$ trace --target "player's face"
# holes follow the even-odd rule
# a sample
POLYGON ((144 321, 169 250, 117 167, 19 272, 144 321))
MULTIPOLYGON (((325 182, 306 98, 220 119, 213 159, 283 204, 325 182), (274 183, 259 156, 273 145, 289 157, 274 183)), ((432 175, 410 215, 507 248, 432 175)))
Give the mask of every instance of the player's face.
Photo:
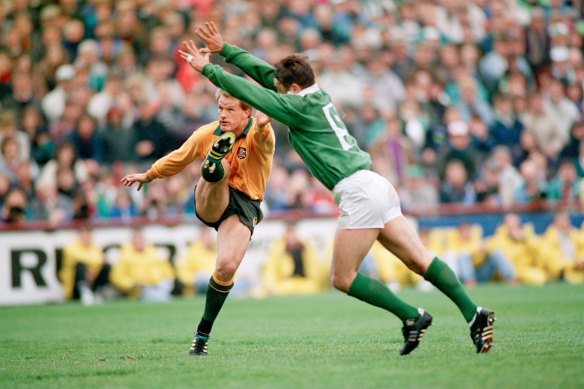
POLYGON ((247 125, 251 113, 250 110, 242 108, 240 101, 234 98, 230 97, 221 96, 218 101, 218 114, 221 130, 225 132, 233 132, 238 134, 244 131, 247 125))

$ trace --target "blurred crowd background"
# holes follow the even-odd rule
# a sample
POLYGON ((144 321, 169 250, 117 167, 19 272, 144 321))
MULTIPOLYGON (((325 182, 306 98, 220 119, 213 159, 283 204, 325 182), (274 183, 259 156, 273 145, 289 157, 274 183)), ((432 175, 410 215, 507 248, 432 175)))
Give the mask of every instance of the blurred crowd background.
MULTIPOLYGON (((209 20, 217 22, 224 38, 270 63, 297 51, 309 56, 320 84, 332 97, 349 130, 363 148, 371 153, 375 170, 390 180, 399 190, 405 211, 445 204, 508 206, 543 201, 572 205, 584 198, 584 148, 583 91, 584 81, 582 1, 544 0, 346 0, 315 1, 301 0, 216 1, 212 0, 0 0, 0 215, 3 222, 47 221, 56 225, 76 219, 106 220, 113 219, 130 220, 138 215, 153 218, 193 213, 192 188, 198 179, 200 166, 194 162, 183 174, 151 183, 141 192, 120 187, 119 180, 124 174, 146 170, 153 161, 179 146, 198 127, 217 119, 213 86, 178 59, 177 50, 185 39, 194 39, 193 28, 209 20)), ((277 150, 264 204, 266 211, 298 209, 327 214, 336 212, 330 193, 313 179, 288 143, 285 126, 273 122, 277 137, 277 150)))

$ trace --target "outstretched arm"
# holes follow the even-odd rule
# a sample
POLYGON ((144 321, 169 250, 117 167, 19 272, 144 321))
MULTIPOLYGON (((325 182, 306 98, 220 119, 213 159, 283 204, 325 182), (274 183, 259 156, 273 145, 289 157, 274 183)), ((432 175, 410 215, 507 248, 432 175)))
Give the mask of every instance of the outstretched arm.
POLYGON ((184 59, 196 70, 202 74, 218 87, 238 99, 261 111, 275 119, 290 127, 296 127, 296 123, 303 121, 301 105, 295 106, 294 100, 300 101, 301 97, 288 95, 281 95, 271 90, 262 87, 252 82, 226 72, 218 65, 213 65, 209 63, 208 54, 204 55, 196 46, 193 41, 184 42, 185 51, 179 49, 179 55, 184 59))
POLYGON ((194 33, 208 46, 199 51, 204 54, 219 54, 224 57, 226 61, 240 68, 243 72, 251 77, 261 85, 274 91, 276 91, 274 84, 274 67, 262 60, 250 54, 246 51, 236 46, 229 45, 220 34, 214 22, 207 22, 204 26, 199 26, 194 33))

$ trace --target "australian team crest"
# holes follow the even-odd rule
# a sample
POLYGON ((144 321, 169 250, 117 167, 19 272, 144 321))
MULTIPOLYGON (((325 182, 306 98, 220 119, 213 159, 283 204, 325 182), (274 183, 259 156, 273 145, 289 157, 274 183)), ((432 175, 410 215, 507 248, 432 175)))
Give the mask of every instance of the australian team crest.
POLYGON ((238 150, 237 155, 239 159, 244 159, 246 156, 246 148, 244 147, 239 147, 238 150))

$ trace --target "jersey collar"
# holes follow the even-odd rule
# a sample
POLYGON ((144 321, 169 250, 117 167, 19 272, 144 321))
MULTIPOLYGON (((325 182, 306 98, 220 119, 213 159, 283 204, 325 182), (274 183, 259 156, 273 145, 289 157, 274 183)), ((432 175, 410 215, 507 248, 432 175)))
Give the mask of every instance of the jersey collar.
MULTIPOLYGON (((250 118, 247 125, 245 129, 241 135, 237 137, 237 139, 241 138, 247 135, 251 126, 253 122, 252 118, 250 118)), ((219 124, 213 134, 214 135, 219 136, 223 133, 219 124)))
POLYGON ((300 91, 297 95, 302 96, 315 93, 319 91, 320 89, 318 84, 316 83, 300 91))

